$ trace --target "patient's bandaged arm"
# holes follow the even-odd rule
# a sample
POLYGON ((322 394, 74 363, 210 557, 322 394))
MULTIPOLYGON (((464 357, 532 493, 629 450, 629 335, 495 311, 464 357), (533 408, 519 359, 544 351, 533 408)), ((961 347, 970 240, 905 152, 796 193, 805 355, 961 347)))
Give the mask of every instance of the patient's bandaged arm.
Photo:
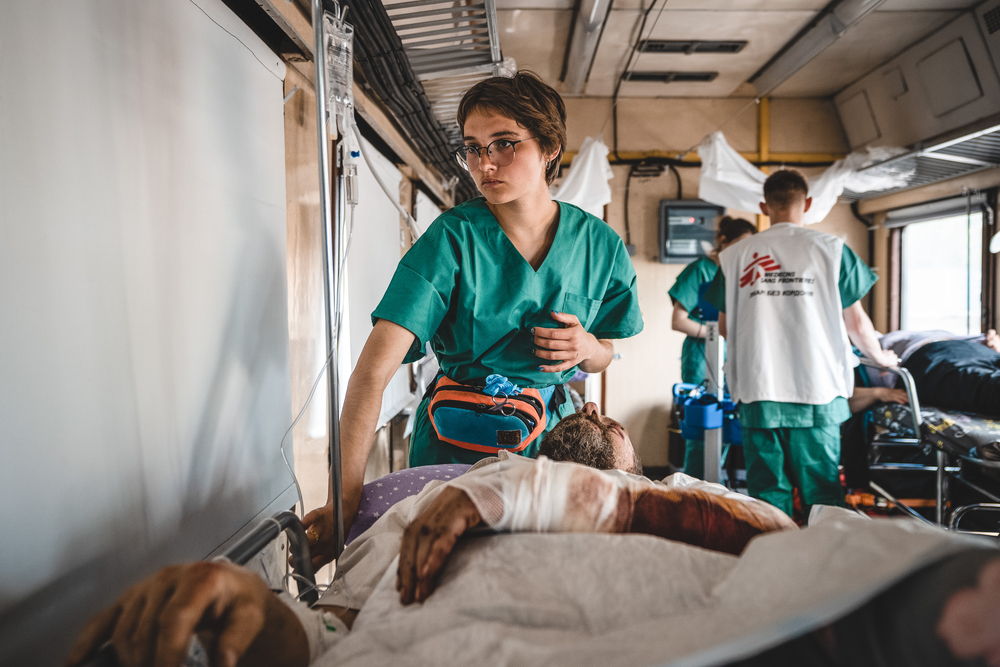
POLYGON ((711 488, 718 485, 698 484, 671 488, 644 483, 611 471, 601 471, 571 463, 556 463, 543 458, 534 461, 511 457, 494 465, 456 479, 448 484, 464 490, 477 508, 485 523, 496 530, 510 532, 568 532, 645 533, 737 555, 755 535, 795 526, 780 510, 765 503, 711 488))

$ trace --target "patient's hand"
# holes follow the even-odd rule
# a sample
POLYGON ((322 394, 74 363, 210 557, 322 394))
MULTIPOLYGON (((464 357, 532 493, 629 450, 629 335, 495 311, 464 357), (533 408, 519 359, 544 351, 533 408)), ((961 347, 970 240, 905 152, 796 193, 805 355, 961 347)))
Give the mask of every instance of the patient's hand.
POLYGON ((306 665, 309 658, 305 633, 292 611, 276 598, 257 575, 236 565, 219 562, 200 562, 166 568, 130 588, 110 607, 92 618, 79 636, 67 660, 67 665, 78 665, 92 658, 105 642, 110 642, 123 667, 155 665, 175 666, 183 663, 191 639, 197 632, 212 658, 212 664, 228 666, 256 664, 306 665))
POLYGON ((952 595, 945 604, 936 632, 947 644, 956 657, 966 660, 979 658, 992 667, 1000 667, 1000 634, 996 630, 996 619, 1000 611, 1000 558, 982 568, 976 587, 961 589, 952 595))
POLYGON ((482 518, 478 510, 464 491, 453 487, 443 487, 439 495, 428 504, 407 528, 402 539, 397 576, 397 589, 402 603, 423 602, 433 591, 438 575, 446 563, 459 537, 469 529, 481 523, 482 518))
POLYGON ((871 358, 872 360, 881 366, 889 368, 899 366, 900 362, 898 356, 893 350, 882 349, 881 350, 873 351, 871 358))
POLYGON ((983 345, 984 345, 994 351, 1000 353, 1000 337, 995 329, 990 329, 984 334, 983 345))
POLYGON ((906 391, 902 389, 882 387, 875 388, 877 401, 888 403, 907 404, 908 398, 906 391))

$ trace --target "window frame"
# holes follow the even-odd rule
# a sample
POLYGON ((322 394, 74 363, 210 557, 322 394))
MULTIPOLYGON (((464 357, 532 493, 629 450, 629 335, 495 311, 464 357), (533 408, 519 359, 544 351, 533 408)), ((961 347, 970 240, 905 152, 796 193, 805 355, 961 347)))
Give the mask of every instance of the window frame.
POLYGON ((888 277, 889 281, 887 305, 889 330, 898 330, 901 324, 902 312, 903 253, 902 232, 909 225, 977 211, 982 213, 981 273, 980 296, 980 321, 981 331, 996 327, 998 261, 1000 256, 989 253, 989 241, 996 231, 996 218, 998 187, 987 191, 971 191, 961 196, 951 197, 893 210, 887 212, 884 224, 888 231, 888 277))

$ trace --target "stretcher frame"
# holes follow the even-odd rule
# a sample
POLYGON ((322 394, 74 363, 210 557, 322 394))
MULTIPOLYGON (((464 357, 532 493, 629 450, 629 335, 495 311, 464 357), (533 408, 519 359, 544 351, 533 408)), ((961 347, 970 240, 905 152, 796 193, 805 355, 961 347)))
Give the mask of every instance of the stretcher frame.
MULTIPOLYGON (((948 447, 942 438, 932 438, 925 435, 924 422, 914 379, 906 368, 883 366, 867 358, 861 358, 861 365, 893 374, 901 379, 909 403, 911 426, 916 438, 900 440, 913 444, 929 444, 934 448, 936 461, 933 466, 914 463, 882 463, 869 465, 869 470, 890 471, 911 471, 932 472, 935 476, 935 524, 958 532, 960 520, 971 513, 1000 511, 1000 496, 963 476, 961 462, 978 468, 1000 472, 1000 461, 996 462, 973 457, 948 447), (988 502, 969 504, 952 509, 946 525, 945 519, 945 508, 949 501, 949 481, 957 481, 988 499, 988 502), (950 465, 950 459, 958 459, 960 465, 950 465)), ((875 483, 869 483, 870 487, 874 493, 900 509, 906 514, 924 519, 919 513, 875 483)))

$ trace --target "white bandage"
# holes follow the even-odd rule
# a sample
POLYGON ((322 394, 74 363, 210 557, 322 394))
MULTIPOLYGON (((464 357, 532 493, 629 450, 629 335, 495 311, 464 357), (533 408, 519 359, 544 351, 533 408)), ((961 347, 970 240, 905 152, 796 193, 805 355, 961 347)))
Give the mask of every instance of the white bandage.
POLYGON ((309 658, 310 664, 333 647, 339 640, 348 634, 349 630, 345 622, 331 612, 313 609, 284 592, 280 592, 276 595, 297 617, 305 633, 309 648, 309 658))
POLYGON ((629 479, 572 463, 555 463, 544 457, 535 460, 513 456, 496 464, 453 480, 450 484, 465 491, 477 508, 486 524, 498 530, 515 532, 607 532, 613 530, 620 514, 621 490, 631 485, 629 479))

